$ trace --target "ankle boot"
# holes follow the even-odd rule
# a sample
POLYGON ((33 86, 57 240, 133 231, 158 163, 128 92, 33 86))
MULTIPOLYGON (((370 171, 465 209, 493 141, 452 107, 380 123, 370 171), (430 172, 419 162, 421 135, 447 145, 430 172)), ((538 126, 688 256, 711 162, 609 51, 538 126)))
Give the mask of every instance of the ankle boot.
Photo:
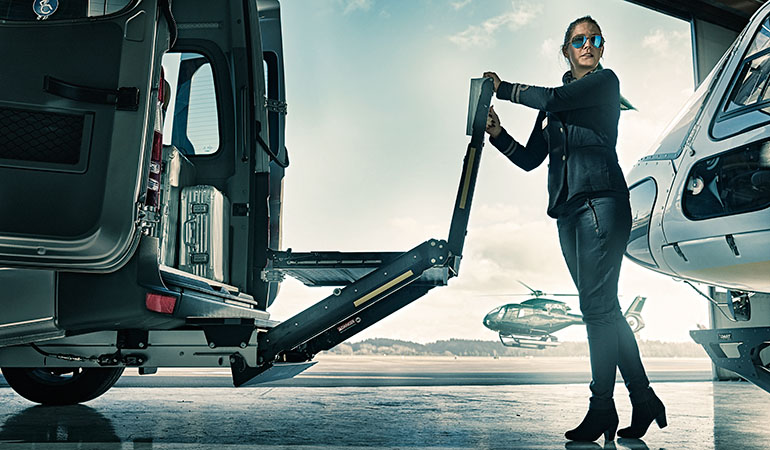
POLYGON ((573 441, 595 441, 604 433, 606 443, 614 439, 619 420, 615 408, 609 409, 590 409, 581 423, 578 427, 565 433, 566 438, 573 441))
POLYGON ((646 432, 654 419, 660 428, 667 427, 667 422, 665 412, 665 407, 659 398, 653 394, 653 397, 646 402, 638 405, 633 406, 631 425, 618 431, 619 436, 625 438, 631 438, 640 439, 646 432))

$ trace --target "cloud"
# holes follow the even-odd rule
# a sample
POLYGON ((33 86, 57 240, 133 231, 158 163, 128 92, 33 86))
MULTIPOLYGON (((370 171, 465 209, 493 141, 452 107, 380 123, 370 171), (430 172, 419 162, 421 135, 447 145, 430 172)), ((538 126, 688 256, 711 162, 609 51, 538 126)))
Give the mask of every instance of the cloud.
POLYGON ((357 10, 366 11, 370 10, 374 3, 374 0, 345 0, 346 5, 344 9, 343 14, 348 14, 353 12, 357 10))
POLYGON ((676 32, 678 31, 666 32, 659 29, 646 36, 642 41, 642 47, 651 50, 659 55, 670 55, 674 47, 680 49, 686 47, 686 43, 690 38, 690 33, 685 31, 676 32))
POLYGON ((558 54, 560 55, 560 45, 558 41, 554 38, 546 38, 541 45, 541 54, 546 57, 551 56, 558 54))
POLYGON ((472 2, 472 0, 458 0, 460 1, 451 2, 451 5, 455 11, 459 10, 466 6, 472 2))
POLYGON ((462 275, 455 283, 457 291, 470 295, 491 294, 522 291, 522 287, 518 284, 517 279, 533 286, 546 286, 540 288, 546 290, 575 291, 561 253, 555 222, 539 214, 535 217, 530 217, 520 208, 514 206, 499 204, 481 204, 474 206, 472 227, 469 227, 461 269, 462 275))
POLYGON ((480 25, 471 25, 466 30, 449 37, 449 40, 464 49, 475 47, 492 47, 495 42, 494 36, 500 28, 506 27, 510 30, 516 30, 532 22, 542 12, 542 5, 512 1, 512 10, 498 16, 488 19, 480 25))

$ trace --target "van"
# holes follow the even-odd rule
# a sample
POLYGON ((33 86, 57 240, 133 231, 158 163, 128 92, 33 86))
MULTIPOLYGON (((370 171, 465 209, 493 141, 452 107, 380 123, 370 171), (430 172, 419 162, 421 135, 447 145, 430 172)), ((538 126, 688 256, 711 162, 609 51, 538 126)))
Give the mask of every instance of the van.
POLYGON ((42 404, 69 404, 87 401, 107 392, 128 366, 150 375, 160 367, 230 367, 235 386, 291 377, 311 366, 314 354, 332 347, 425 294, 458 273, 491 93, 489 82, 471 98, 472 141, 468 147, 448 240, 431 239, 406 252, 281 252, 281 190, 289 159, 284 140, 287 110, 279 3, 275 0, 222 1, 168 0, 0 0, 0 58, 4 61, 0 99, 0 366, 8 384, 23 397, 42 404), (338 286, 334 293, 283 323, 271 320, 267 309, 277 296, 279 283, 288 274, 311 286, 338 286))

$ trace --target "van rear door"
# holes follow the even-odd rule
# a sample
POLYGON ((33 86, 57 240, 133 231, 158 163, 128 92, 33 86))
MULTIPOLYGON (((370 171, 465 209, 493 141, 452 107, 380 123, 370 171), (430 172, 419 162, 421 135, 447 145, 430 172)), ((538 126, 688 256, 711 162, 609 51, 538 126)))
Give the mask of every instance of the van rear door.
POLYGON ((160 58, 169 45, 168 23, 164 18, 165 0, 0 0, 0 157, 0 265, 106 271, 114 270, 127 261, 138 243, 141 204, 145 195, 158 101, 160 58))

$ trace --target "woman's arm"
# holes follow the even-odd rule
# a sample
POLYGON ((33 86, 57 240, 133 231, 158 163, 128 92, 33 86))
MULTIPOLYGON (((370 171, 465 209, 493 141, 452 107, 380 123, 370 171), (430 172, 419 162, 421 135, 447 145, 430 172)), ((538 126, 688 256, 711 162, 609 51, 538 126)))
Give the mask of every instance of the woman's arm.
POLYGON ((490 116, 487 129, 490 133, 490 142, 510 160, 525 171, 530 171, 539 166, 545 159, 548 154, 547 145, 539 126, 545 117, 545 113, 541 112, 538 116, 534 127, 526 146, 521 145, 502 128, 499 124, 499 119, 493 109, 490 109, 490 116))
POLYGON ((516 83, 500 82, 497 92, 497 97, 527 106, 542 111, 557 112, 606 104, 619 105, 619 81, 616 75, 610 69, 603 69, 566 85, 554 88, 547 88, 516 83))

